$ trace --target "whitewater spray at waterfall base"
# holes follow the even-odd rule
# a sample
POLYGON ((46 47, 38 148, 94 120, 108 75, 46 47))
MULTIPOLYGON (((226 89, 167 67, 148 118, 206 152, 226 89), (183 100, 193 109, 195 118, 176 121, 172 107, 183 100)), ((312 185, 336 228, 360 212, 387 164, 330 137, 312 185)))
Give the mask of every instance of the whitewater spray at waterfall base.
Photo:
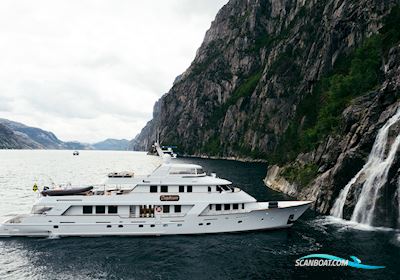
POLYGON ((380 196, 380 191, 387 181, 389 170, 395 158, 396 153, 400 145, 400 134, 397 135, 390 147, 389 151, 385 153, 388 142, 388 134, 391 126, 400 120, 400 107, 394 116, 391 117, 379 131, 376 138, 366 163, 362 168, 348 183, 340 193, 331 210, 331 214, 336 217, 343 218, 343 209, 350 190, 354 184, 360 177, 363 174, 366 178, 354 209, 351 220, 360 223, 372 225, 377 201, 380 196))

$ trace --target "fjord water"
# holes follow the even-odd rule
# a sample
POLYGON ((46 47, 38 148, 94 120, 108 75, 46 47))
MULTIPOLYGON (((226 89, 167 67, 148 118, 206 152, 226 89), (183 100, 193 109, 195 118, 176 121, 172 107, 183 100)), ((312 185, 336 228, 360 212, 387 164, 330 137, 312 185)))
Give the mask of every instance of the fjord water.
MULTIPOLYGON (((0 279, 314 279, 397 279, 400 268, 400 246, 399 233, 395 231, 370 228, 347 222, 318 215, 309 210, 290 230, 183 236, 144 237, 61 238, 57 239, 41 238, 0 238, 0 279), (295 259, 313 253, 331 254, 347 259, 355 255, 365 264, 386 266, 386 268, 374 271, 363 270, 347 267, 295 267, 295 259)), ((72 156, 72 151, 19 151, 1 150, 0 155, 0 219, 8 218, 7 214, 25 213, 29 212, 36 194, 32 192, 32 185, 36 182, 40 185, 52 183, 91 184, 101 184, 108 172, 133 170, 138 174, 146 174, 161 162, 159 158, 135 152, 118 152, 82 151, 79 156, 72 156)), ((216 160, 192 159, 177 159, 181 161, 202 164, 208 172, 216 172, 218 176, 227 178, 259 200, 274 200, 290 198, 266 188, 263 184, 262 180, 266 172, 266 164, 216 160)))

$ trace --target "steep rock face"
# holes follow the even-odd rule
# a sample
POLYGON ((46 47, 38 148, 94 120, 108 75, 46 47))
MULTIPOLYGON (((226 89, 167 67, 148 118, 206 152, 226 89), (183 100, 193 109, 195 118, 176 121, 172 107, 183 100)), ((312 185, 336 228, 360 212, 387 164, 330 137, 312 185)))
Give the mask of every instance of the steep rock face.
POLYGON ((156 102, 153 108, 153 119, 149 121, 139 134, 133 139, 132 139, 128 145, 128 150, 149 150, 154 142, 158 139, 159 129, 160 116, 161 108, 162 98, 156 102))
POLYGON ((133 148, 144 150, 148 149, 158 131, 162 141, 167 144, 175 144, 188 154, 200 155, 204 154, 228 157, 262 157, 274 151, 289 123, 295 114, 298 102, 313 89, 316 81, 331 70, 338 57, 351 51, 368 36, 377 32, 381 25, 381 19, 396 1, 370 0, 356 1, 296 1, 282 0, 276 1, 254 0, 244 1, 232 0, 219 11, 200 48, 192 64, 174 85, 169 92, 158 101, 157 113, 139 135, 135 138, 133 148))
MULTIPOLYGON (((344 121, 342 134, 330 136, 313 151, 305 154, 300 154, 294 162, 282 167, 276 165, 269 167, 265 181, 268 186, 274 189, 302 199, 315 200, 314 208, 320 212, 328 214, 340 192, 346 185, 358 172, 366 162, 379 130, 397 111, 400 107, 400 46, 390 49, 387 63, 384 67, 385 71, 384 80, 380 88, 354 100, 350 106, 343 111, 342 116, 344 121), (300 169, 309 164, 313 164, 319 167, 316 177, 311 183, 304 186, 295 181, 289 182, 285 176, 290 168, 300 169)), ((398 194, 400 162, 400 151, 397 151, 392 165, 389 170, 388 177, 383 187, 380 191, 380 198, 377 202, 377 212, 379 217, 375 220, 374 225, 393 227, 399 227, 398 221, 399 211, 399 198, 398 194)), ((369 174, 362 174, 355 182, 347 196, 343 211, 343 217, 350 219, 366 178, 369 174)), ((400 133, 400 120, 390 127, 387 143, 385 149, 387 154, 393 144, 394 140, 400 133)))

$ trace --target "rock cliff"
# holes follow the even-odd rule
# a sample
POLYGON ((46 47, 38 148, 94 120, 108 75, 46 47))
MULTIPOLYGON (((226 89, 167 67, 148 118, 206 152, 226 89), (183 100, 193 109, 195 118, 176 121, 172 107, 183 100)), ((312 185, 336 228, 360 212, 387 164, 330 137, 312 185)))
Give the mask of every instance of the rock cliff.
MULTIPOLYGON (((267 159, 271 165, 266 181, 272 187, 299 197, 316 200, 315 208, 324 213, 328 213, 340 191, 365 163, 378 130, 399 106, 399 47, 400 35, 398 30, 400 14, 397 0, 362 0, 358 1, 340 0, 299 1, 291 0, 231 0, 219 12, 206 34, 193 62, 155 106, 153 118, 132 142, 132 149, 147 150, 158 134, 163 143, 177 146, 187 154, 200 156, 204 155, 224 157, 267 159)), ((389 181, 396 183, 398 164, 396 160, 389 181)), ((399 134, 398 127, 393 128, 392 135, 399 134)))

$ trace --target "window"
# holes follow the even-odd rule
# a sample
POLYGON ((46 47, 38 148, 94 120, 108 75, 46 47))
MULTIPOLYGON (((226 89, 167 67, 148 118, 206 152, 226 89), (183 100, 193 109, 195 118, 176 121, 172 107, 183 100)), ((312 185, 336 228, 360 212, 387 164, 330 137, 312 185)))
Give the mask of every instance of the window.
POLYGON ((124 226, 122 225, 118 225, 119 228, 122 228, 124 226))
POLYGON ((219 211, 221 210, 221 204, 216 204, 216 210, 219 211))
POLYGON ((217 185, 216 190, 221 193, 222 191, 222 189, 219 185, 218 187, 217 185))
POLYGON ((92 214, 93 210, 93 207, 91 206, 83 206, 83 214, 92 214))
POLYGON ((203 169, 201 168, 197 169, 196 168, 196 173, 199 174, 204 174, 205 173, 203 169))
POLYGON ((187 187, 187 192, 192 192, 192 187, 193 186, 189 185, 187 187))
POLYGON ((245 207, 243 202, 242 205, 242 209, 246 208, 245 207))
POLYGON ((222 186, 221 186, 225 191, 229 191, 230 189, 228 186, 224 185, 222 186))
POLYGON ((236 203, 232 205, 232 209, 235 210, 239 209, 238 208, 238 204, 236 203))
POLYGON ((143 227, 143 225, 139 225, 139 227, 143 227))
POLYGON ((96 206, 96 214, 105 214, 105 206, 96 206))
POLYGON ((212 210, 212 204, 209 205, 209 210, 212 210))
POLYGON ((150 187, 150 192, 152 193, 156 193, 157 191, 157 186, 153 186, 155 185, 151 186, 150 187))
POLYGON ((230 204, 224 204, 224 210, 230 210, 230 204))
POLYGON ((151 227, 155 227, 155 225, 153 224, 151 225, 149 226, 151 227))
POLYGON ((179 192, 184 192, 184 187, 185 186, 181 185, 179 187, 179 192))
POLYGON ((174 208, 174 212, 176 213, 180 213, 181 211, 181 205, 175 205, 174 208))
POLYGON ((108 228, 109 228, 113 227, 110 225, 105 226, 108 228))
POLYGON ((118 206, 108 206, 108 213, 111 214, 117 214, 118 212, 118 206))
POLYGON ((212 187, 208 186, 208 192, 211 192, 211 188, 212 187))
POLYGON ((162 185, 161 188, 161 192, 168 192, 168 186, 162 185))
POLYGON ((164 205, 163 208, 163 213, 169 213, 170 211, 170 206, 168 205, 164 205))

